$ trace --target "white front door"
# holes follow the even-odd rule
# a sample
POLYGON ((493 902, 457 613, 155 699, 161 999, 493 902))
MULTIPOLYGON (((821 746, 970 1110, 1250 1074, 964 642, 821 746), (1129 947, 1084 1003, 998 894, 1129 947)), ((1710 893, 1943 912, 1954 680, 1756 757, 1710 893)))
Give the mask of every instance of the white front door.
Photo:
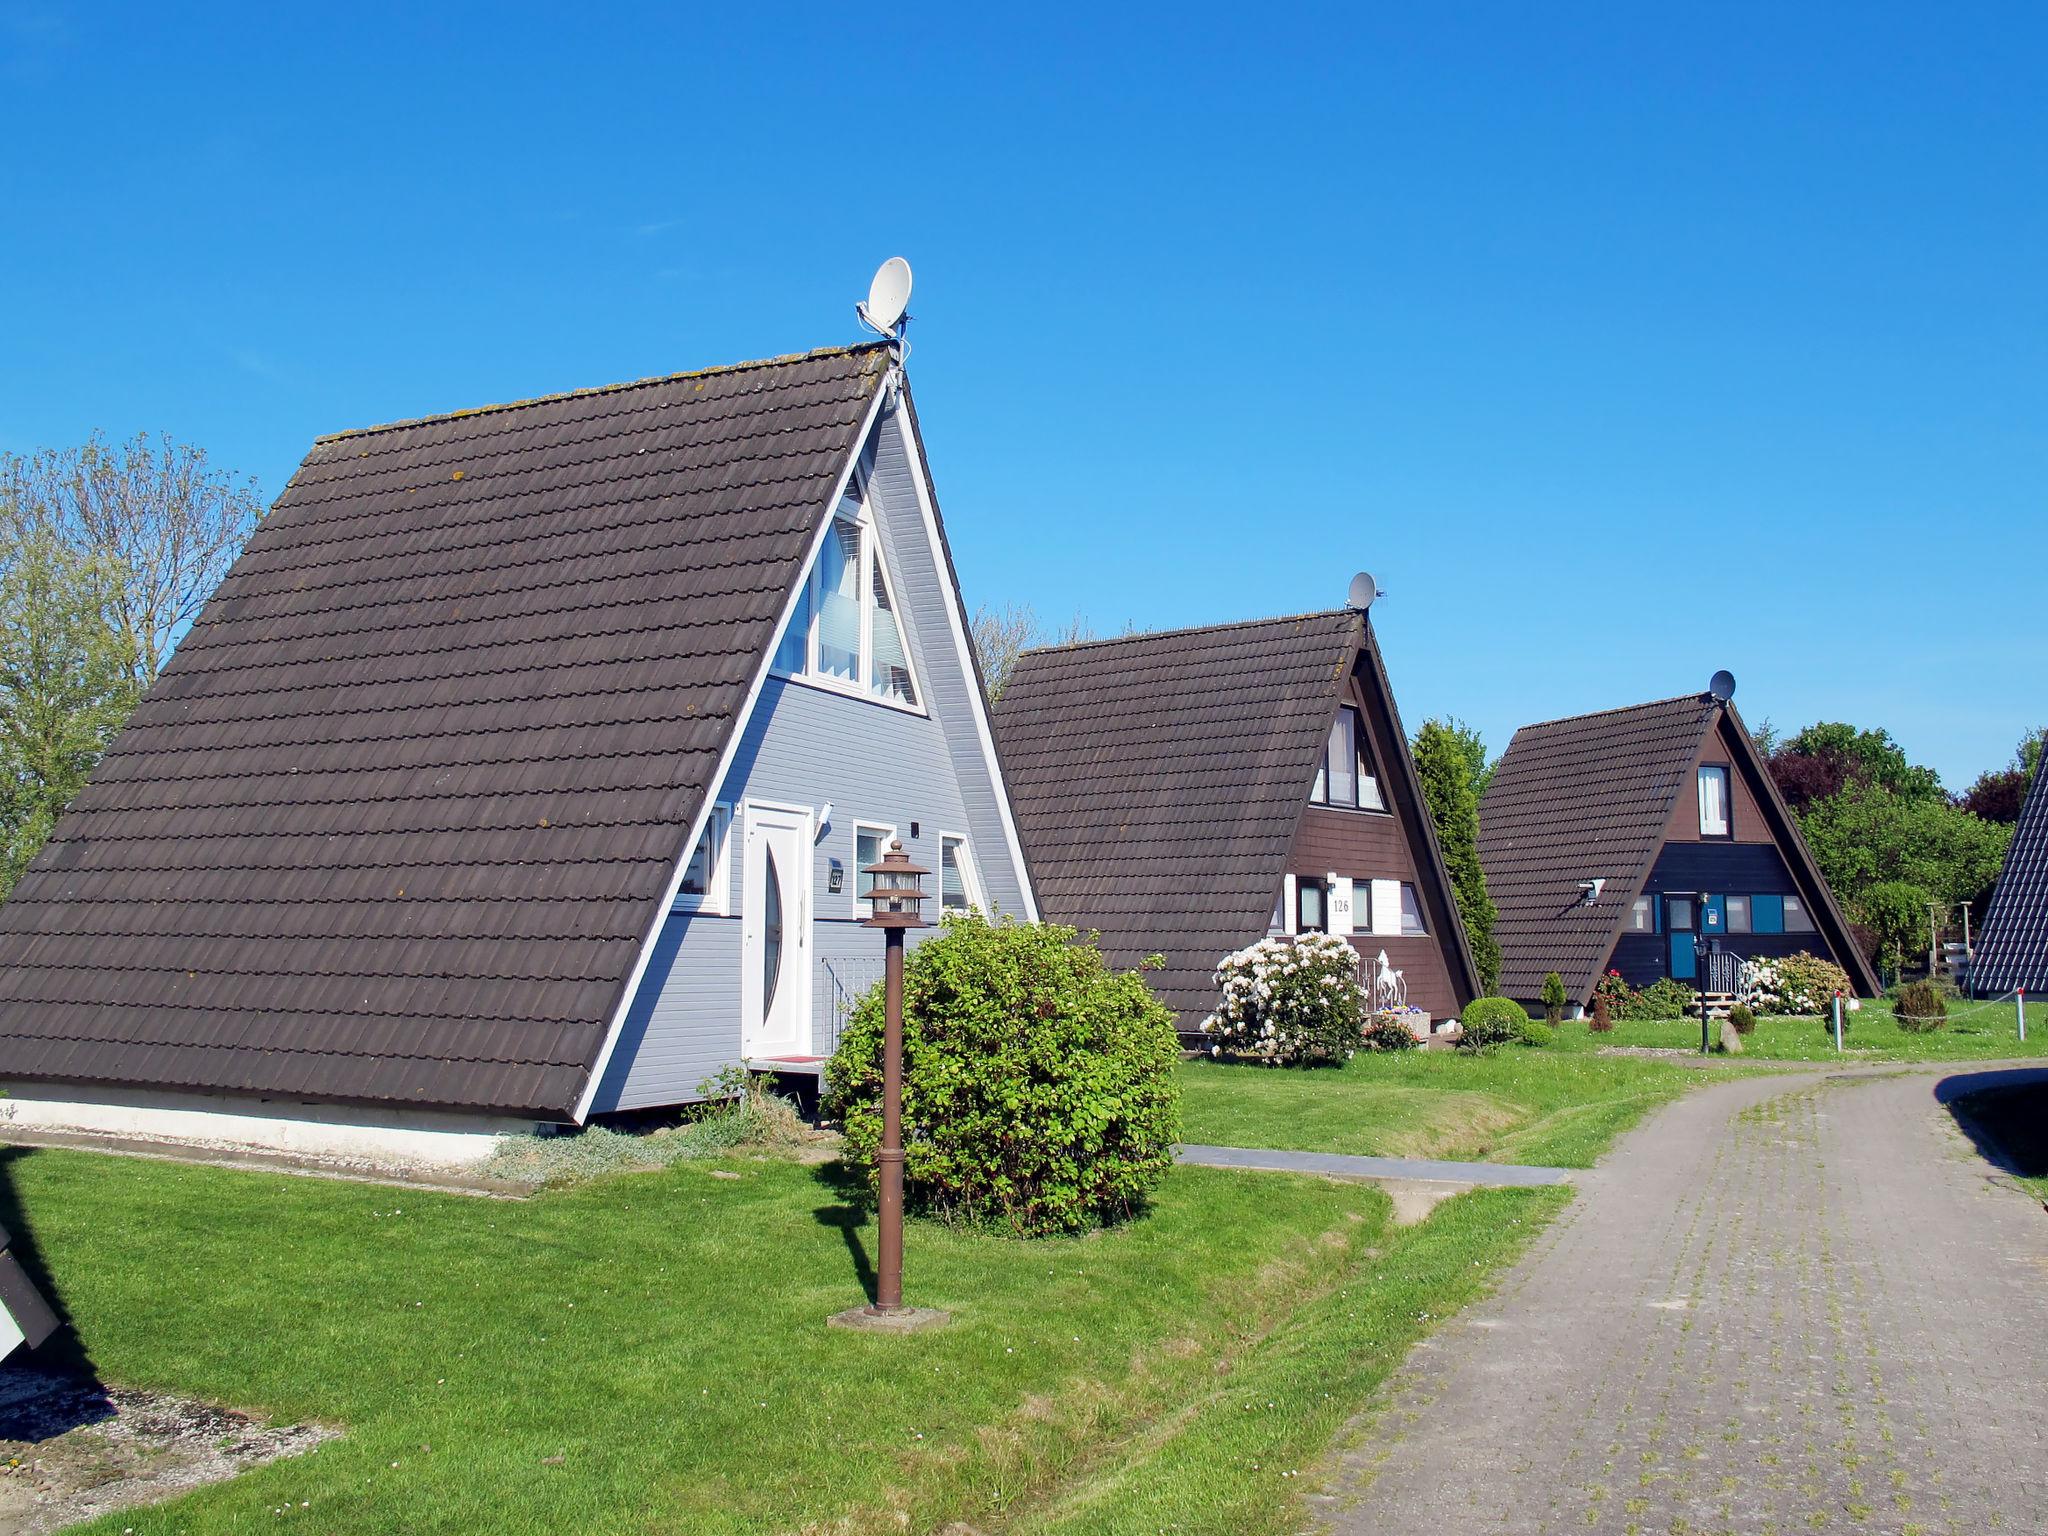
POLYGON ((811 1051, 810 983, 811 967, 811 863, 812 817, 809 809, 749 802, 744 806, 744 842, 742 948, 742 1053, 748 1057, 803 1055, 811 1051))

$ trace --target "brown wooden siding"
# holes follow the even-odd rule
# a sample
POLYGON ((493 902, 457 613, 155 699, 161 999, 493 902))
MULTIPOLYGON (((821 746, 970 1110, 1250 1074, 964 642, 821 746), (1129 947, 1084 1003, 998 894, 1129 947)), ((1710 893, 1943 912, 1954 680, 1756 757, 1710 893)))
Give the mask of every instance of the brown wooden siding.
POLYGON ((1374 699, 1377 689, 1361 688, 1355 677, 1345 697, 1359 709, 1388 812, 1379 813, 1310 806, 1304 813, 1290 853, 1288 871, 1296 875, 1321 876, 1331 872, 1357 881, 1396 880, 1416 885, 1430 937, 1354 934, 1351 940, 1368 962, 1384 949, 1391 965, 1404 972, 1410 1002, 1438 1017, 1455 1016, 1469 999, 1460 996, 1437 936, 1451 933, 1449 893, 1417 871, 1428 862, 1416 854, 1423 841, 1419 809, 1400 793, 1390 772, 1392 720, 1374 699))
POLYGON ((1775 842, 1756 796, 1743 771, 1743 756, 1730 738, 1732 728, 1723 715, 1716 735, 1707 739, 1698 758, 1680 789, 1665 834, 1665 841, 1701 842, 1697 790, 1697 769, 1702 764, 1721 764, 1730 767, 1733 842, 1760 844, 1775 842))

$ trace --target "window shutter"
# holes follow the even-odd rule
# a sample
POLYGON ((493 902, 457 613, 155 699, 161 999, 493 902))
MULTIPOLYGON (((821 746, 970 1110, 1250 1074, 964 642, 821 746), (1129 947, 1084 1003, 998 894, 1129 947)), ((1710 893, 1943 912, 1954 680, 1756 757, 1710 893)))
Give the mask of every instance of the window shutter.
POLYGON ((1282 909, 1284 922, 1283 931, 1290 935, 1296 933, 1298 920, 1296 880, 1293 874, 1283 876, 1282 909))
POLYGON ((1375 936, 1400 936, 1402 931, 1399 881, 1376 879, 1370 881, 1372 932, 1375 936))
POLYGON ((1339 876, 1332 883, 1328 929, 1332 935, 1348 936, 1356 931, 1353 904, 1353 881, 1348 878, 1339 876))

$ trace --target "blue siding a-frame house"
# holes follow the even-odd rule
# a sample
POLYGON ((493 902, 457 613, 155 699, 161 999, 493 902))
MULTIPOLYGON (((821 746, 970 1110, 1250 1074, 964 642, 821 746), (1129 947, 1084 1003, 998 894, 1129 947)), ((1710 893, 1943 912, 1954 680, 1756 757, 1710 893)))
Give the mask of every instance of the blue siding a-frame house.
POLYGON ((881 935, 857 924, 860 866, 900 839, 948 907, 1037 916, 899 350, 878 342, 691 372, 340 433, 319 439, 0 913, 0 1075, 19 1123, 461 1162, 501 1132, 689 1101, 705 1077, 743 1060, 814 1072, 852 998, 880 972, 881 935))

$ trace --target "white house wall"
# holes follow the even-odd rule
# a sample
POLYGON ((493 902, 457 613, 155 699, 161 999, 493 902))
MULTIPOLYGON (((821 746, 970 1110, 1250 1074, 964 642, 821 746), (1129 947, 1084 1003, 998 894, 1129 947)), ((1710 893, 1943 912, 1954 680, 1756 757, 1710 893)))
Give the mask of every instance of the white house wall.
POLYGON ((856 824, 891 827, 913 860, 929 868, 935 919, 941 833, 967 835, 985 899, 994 912, 1025 916, 1023 873, 1012 857, 966 691, 977 686, 962 668, 946 622, 952 589, 926 537, 899 434, 884 420, 869 494, 928 714, 919 714, 777 677, 767 679, 716 799, 734 809, 728 844, 729 915, 677 911, 664 925, 593 1104, 593 1114, 685 1102, 698 1098, 697 1085, 740 1058, 739 984, 744 803, 750 799, 832 810, 812 849, 812 1003, 814 1051, 826 1052, 850 998, 880 977, 882 937, 857 923, 856 824), (841 890, 829 889, 834 859, 841 865, 841 890))

